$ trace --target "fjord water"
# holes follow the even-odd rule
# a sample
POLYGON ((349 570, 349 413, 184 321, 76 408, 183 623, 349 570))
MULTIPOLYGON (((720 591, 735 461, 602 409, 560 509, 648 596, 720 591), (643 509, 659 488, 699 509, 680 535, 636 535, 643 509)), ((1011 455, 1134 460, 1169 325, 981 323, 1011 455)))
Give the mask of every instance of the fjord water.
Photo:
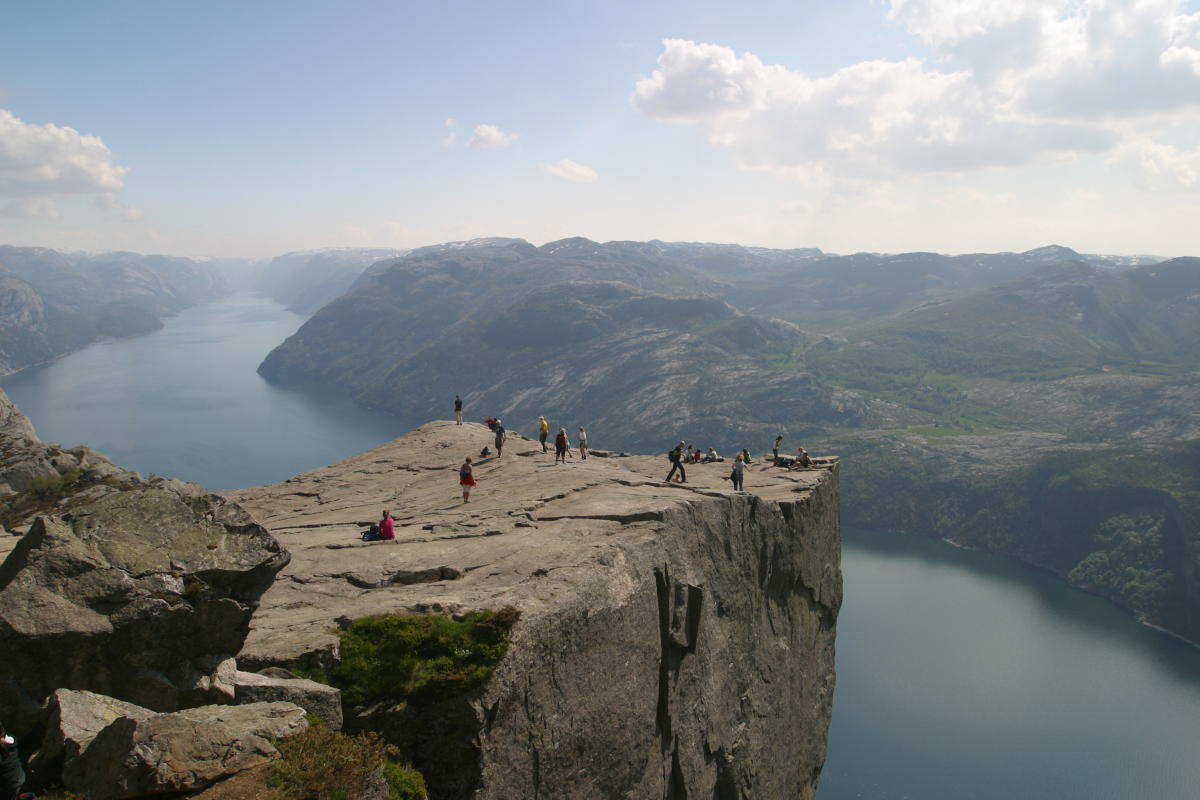
MULTIPOLYGON (((847 530, 844 549, 845 603, 838 625, 837 686, 828 758, 817 800, 1192 800, 1200 786, 1200 651, 1137 624, 1105 601, 1070 589, 1057 579, 998 557, 961 551, 933 540, 847 530)), ((89 444, 128 468, 193 480, 217 490, 277 481, 382 443, 413 426, 358 409, 333 392, 324 397, 277 389, 259 378, 254 369, 270 349, 296 330, 302 319, 268 300, 243 296, 186 311, 149 336, 99 345, 0 382, 47 441, 89 444)))
POLYGON ((412 425, 358 408, 332 387, 328 394, 301 393, 274 387, 256 374, 257 366, 271 349, 297 330, 304 318, 263 297, 241 295, 193 308, 167 320, 163 329, 150 335, 95 345, 51 363, 2 379, 0 386, 33 422, 40 439, 69 446, 87 444, 127 469, 198 481, 213 491, 275 482, 381 444, 409 430, 412 425))

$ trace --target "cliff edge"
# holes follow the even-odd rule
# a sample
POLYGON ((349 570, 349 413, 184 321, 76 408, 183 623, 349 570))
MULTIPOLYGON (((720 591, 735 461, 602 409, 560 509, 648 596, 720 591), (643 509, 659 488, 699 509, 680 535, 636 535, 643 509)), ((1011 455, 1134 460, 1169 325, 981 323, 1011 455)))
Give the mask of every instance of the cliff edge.
POLYGON ((841 599, 838 466, 792 473, 753 465, 746 474, 747 494, 729 491, 729 462, 689 467, 687 484, 666 484, 666 457, 592 457, 559 465, 534 442, 513 436, 502 458, 479 458, 471 503, 461 503, 456 467, 492 441, 483 425, 433 422, 373 450, 277 484, 225 493, 266 525, 294 557, 262 599, 237 662, 243 669, 338 659, 338 622, 374 614, 430 611, 452 613, 513 606, 522 613, 507 654, 474 706, 475 798, 813 798, 824 757, 834 681, 834 626, 841 599), (362 544, 357 534, 387 508, 396 518, 396 541, 362 544))

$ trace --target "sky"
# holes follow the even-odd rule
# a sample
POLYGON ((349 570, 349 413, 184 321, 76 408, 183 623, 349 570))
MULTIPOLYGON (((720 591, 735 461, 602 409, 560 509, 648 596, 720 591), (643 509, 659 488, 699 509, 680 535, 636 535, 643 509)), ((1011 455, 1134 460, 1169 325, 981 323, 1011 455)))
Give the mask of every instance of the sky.
POLYGON ((828 252, 1015 252, 1054 243, 1090 253, 1200 256, 1200 0, 848 0, 809 2, 608 0, 389 2, 383 0, 206 2, 11 0, 0 5, 0 243, 98 251, 121 249, 191 256, 268 257, 290 251, 339 246, 410 247, 485 236, 517 236, 538 244, 572 235, 608 240, 715 241, 774 247, 818 247, 828 252))

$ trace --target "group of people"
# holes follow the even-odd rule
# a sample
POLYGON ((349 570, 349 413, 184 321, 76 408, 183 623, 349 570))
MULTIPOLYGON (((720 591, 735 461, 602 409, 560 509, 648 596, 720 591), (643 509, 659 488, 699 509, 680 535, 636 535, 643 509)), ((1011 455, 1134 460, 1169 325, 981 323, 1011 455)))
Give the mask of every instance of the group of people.
MULTIPOLYGON (((713 447, 709 447, 706 453, 699 448, 689 445, 684 441, 680 441, 678 445, 668 453, 668 458, 672 466, 665 479, 668 483, 675 479, 679 482, 687 482, 685 464, 690 463, 708 463, 723 462, 725 459, 719 455, 713 447)), ((748 449, 743 449, 736 457, 733 463, 729 477, 733 485, 735 491, 744 491, 744 473, 746 464, 750 463, 750 455, 748 449)))
POLYGON ((774 441, 772 449, 773 457, 773 464, 776 466, 782 466, 791 470, 798 469, 805 469, 815 465, 814 461, 802 446, 797 448, 797 454, 795 457, 785 456, 781 456, 779 452, 782 446, 783 439, 782 435, 778 435, 774 441))
MULTIPOLYGON (((565 463, 567 456, 571 454, 570 442, 565 427, 560 427, 555 437, 555 463, 565 463)), ((544 416, 539 416, 538 426, 539 432, 539 440, 543 453, 548 452, 547 443, 550 425, 544 416)), ((581 459, 586 460, 588 452, 588 443, 587 432, 584 426, 578 426, 578 446, 581 459)))

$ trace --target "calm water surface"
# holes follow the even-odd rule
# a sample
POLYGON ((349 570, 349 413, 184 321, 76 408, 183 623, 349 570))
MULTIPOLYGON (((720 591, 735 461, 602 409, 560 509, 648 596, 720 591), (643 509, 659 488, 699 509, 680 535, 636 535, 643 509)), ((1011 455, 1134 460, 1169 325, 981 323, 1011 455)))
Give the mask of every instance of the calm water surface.
MULTIPOLYGON (((838 626, 838 681, 828 757, 818 800, 1192 800, 1200 796, 1200 652, 1136 624, 1103 600, 1072 591, 1055 578, 988 555, 966 552, 929 540, 846 530, 844 557, 846 600, 838 626)), ((100 345, 0 383, 34 422, 43 440, 89 444, 126 467, 198 481, 215 490, 273 482, 374 446, 408 430, 412 425, 361 411, 344 400, 274 389, 254 372, 266 352, 296 330, 302 319, 263 298, 239 297, 183 313, 151 336, 100 345)))
POLYGON ((87 444, 126 468, 199 482, 213 491, 275 482, 381 444, 409 430, 413 425, 360 409, 333 392, 324 397, 277 388, 260 378, 255 371, 267 353, 297 329, 304 319, 268 299, 242 295, 192 309, 167 320, 164 329, 150 335, 92 346, 48 365, 4 378, 0 384, 36 427, 40 439, 68 445, 87 444))

